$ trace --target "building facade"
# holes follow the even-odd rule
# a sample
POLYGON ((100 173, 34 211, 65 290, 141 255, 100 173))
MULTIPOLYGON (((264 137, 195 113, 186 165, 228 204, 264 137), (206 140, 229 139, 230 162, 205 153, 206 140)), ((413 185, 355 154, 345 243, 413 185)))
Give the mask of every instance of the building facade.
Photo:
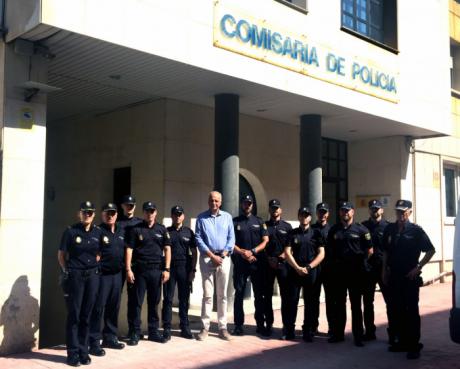
MULTIPOLYGON (((394 219, 392 207, 399 197, 414 200, 414 220, 426 229, 438 251, 425 276, 435 279, 449 270, 453 236, 452 217, 456 213, 460 167, 459 40, 459 4, 451 0, 418 2, 416 9, 411 2, 391 0, 293 0, 143 1, 99 0, 3 0, 3 41, 0 45, 2 133, 0 227, 1 277, 0 354, 63 343, 65 308, 58 286, 57 248, 63 228, 74 222, 79 201, 89 199, 99 205, 133 192, 139 202, 151 200, 157 204, 160 218, 167 224, 171 205, 180 204, 185 208, 188 223, 194 226, 195 215, 207 207, 207 193, 214 188, 224 193, 224 208, 236 216, 240 194, 251 192, 256 199, 258 216, 267 217, 269 198, 280 198, 286 219, 294 222, 299 205, 313 205, 322 200, 335 204, 342 198, 356 202, 356 220, 367 219, 367 200, 378 196, 385 205, 387 219, 394 219), (20 335, 10 333, 18 330, 18 316, 23 323, 20 335)), ((200 302, 200 278, 196 280, 191 304, 200 302)))

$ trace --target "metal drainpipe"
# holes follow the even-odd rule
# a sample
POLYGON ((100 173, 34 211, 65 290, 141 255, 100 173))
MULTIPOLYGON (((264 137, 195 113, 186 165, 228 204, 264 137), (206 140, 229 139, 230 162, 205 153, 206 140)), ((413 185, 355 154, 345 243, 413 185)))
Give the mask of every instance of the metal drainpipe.
POLYGON ((4 40, 4 35, 6 34, 5 23, 5 14, 6 0, 0 0, 1 4, 0 5, 0 33, 3 40, 4 40))

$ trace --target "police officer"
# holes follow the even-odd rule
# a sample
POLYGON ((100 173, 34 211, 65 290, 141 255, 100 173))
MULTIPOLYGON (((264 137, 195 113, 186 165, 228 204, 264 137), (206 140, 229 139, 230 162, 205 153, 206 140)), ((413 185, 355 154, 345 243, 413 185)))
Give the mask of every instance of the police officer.
POLYGON ((266 261, 264 258, 264 250, 268 241, 268 234, 267 227, 262 219, 252 214, 253 204, 253 199, 251 195, 246 195, 241 200, 241 204, 242 214, 233 219, 236 240, 232 258, 234 265, 233 278, 233 282, 235 290, 234 307, 234 318, 235 326, 232 334, 239 336, 243 335, 244 313, 243 306, 244 294, 248 277, 250 277, 254 294, 255 318, 257 326, 257 333, 264 335, 266 334, 264 323, 266 319, 265 310, 267 305, 264 294, 264 282, 266 261))
POLYGON ((331 330, 331 336, 327 342, 334 343, 344 341, 344 333, 346 322, 346 299, 348 290, 352 313, 352 331, 356 347, 363 347, 363 335, 364 331, 361 304, 366 273, 368 269, 368 265, 367 261, 373 251, 371 236, 368 229, 359 223, 354 223, 354 205, 350 202, 344 201, 339 204, 339 210, 340 222, 331 227, 328 236, 327 244, 328 245, 332 274, 331 279, 335 303, 331 330))
POLYGON ((67 364, 71 366, 87 365, 91 363, 91 359, 88 353, 89 331, 89 323, 91 312, 95 303, 99 286, 99 264, 102 236, 100 228, 94 225, 95 208, 90 200, 80 203, 79 222, 67 228, 63 234, 58 253, 58 261, 62 271, 64 283, 63 285, 67 308, 66 338, 67 346, 67 364))
POLYGON ((293 286, 289 277, 290 268, 286 261, 286 257, 284 249, 289 243, 289 236, 292 229, 290 224, 281 219, 282 211, 281 204, 278 199, 273 199, 269 201, 269 208, 270 218, 266 223, 269 236, 269 241, 266 247, 267 262, 266 267, 265 294, 267 300, 265 333, 268 337, 272 332, 272 327, 274 320, 273 314, 272 299, 275 279, 277 279, 280 291, 281 299, 281 312, 283 325, 282 340, 291 340, 295 339, 295 332, 292 323, 289 327, 290 319, 290 309, 289 305, 292 294, 291 290, 293 286))
MULTIPOLYGON (((331 295, 327 289, 328 286, 327 281, 327 277, 330 273, 328 270, 326 255, 321 264, 316 267, 316 280, 313 287, 313 291, 311 308, 312 312, 311 313, 313 321, 312 332, 313 335, 318 334, 320 307, 321 286, 324 286, 326 302, 326 315, 329 326, 332 315, 330 308, 333 304, 330 300, 331 295), (327 302, 329 298, 329 303, 327 302)), ((324 245, 326 254, 327 247, 326 243, 329 231, 331 226, 328 222, 330 213, 328 204, 324 202, 316 204, 316 222, 310 226, 318 230, 321 234, 325 243, 324 245)))
POLYGON ((285 247, 284 251, 288 262, 297 274, 295 280, 295 287, 291 296, 292 300, 290 306, 292 309, 289 315, 290 320, 289 326, 295 325, 300 292, 302 289, 304 302, 304 320, 302 328, 303 334, 303 340, 307 342, 312 342, 313 338, 313 331, 315 323, 315 302, 314 297, 317 268, 323 259, 325 254, 324 247, 325 242, 320 231, 316 228, 310 227, 311 219, 311 210, 307 207, 301 207, 298 212, 299 227, 295 228, 291 233, 289 245, 285 247))
POLYGON ((183 225, 185 217, 183 207, 176 205, 171 208, 172 226, 168 227, 167 230, 171 238, 171 267, 170 278, 163 286, 163 296, 162 318, 164 331, 163 336, 166 341, 170 340, 171 336, 172 303, 176 284, 178 288, 180 326, 182 337, 189 339, 193 338, 189 325, 188 313, 190 292, 190 288, 195 276, 197 260, 197 249, 194 232, 189 228, 183 225))
POLYGON ((126 255, 127 283, 134 284, 135 294, 135 301, 129 300, 130 308, 134 313, 132 321, 128 321, 129 329, 129 338, 127 344, 131 346, 137 345, 140 338, 141 326, 141 311, 146 291, 147 291, 148 313, 148 339, 157 342, 164 343, 165 340, 158 330, 159 326, 159 318, 157 308, 160 301, 161 293, 161 284, 167 282, 170 274, 171 246, 169 233, 163 225, 156 223, 157 210, 155 205, 150 201, 143 203, 143 214, 144 218, 143 222, 133 227, 130 231, 127 242, 126 255), (162 258, 164 252, 164 267, 162 267, 162 258))
POLYGON ((412 212, 412 202, 407 200, 398 200, 395 207, 397 220, 386 227, 383 237, 383 279, 388 286, 389 302, 388 308, 389 324, 398 341, 389 347, 389 351, 396 352, 407 352, 407 359, 416 359, 420 357, 420 351, 423 346, 420 342, 420 317, 418 304, 419 298, 419 289, 423 282, 420 276, 422 269, 430 260, 435 253, 435 249, 427 235, 421 227, 410 222, 409 218, 412 212), (419 262, 421 252, 425 253, 423 257, 419 262))
POLYGON ((96 356, 104 356, 106 351, 99 345, 102 338, 102 346, 107 348, 116 349, 123 349, 125 344, 118 342, 118 316, 120 305, 122 282, 122 272, 124 264, 125 240, 125 233, 123 228, 116 224, 117 216, 117 206, 113 203, 107 203, 102 208, 101 218, 102 222, 99 226, 102 233, 102 242, 100 266, 101 275, 98 296, 96 303, 91 316, 90 327, 90 354, 96 356), (104 326, 101 333, 101 326, 102 318, 104 318, 104 326))
MULTIPOLYGON (((119 226, 124 229, 126 238, 129 235, 131 228, 138 224, 142 223, 143 219, 134 215, 136 207, 136 198, 132 195, 124 195, 121 200, 121 205, 123 212, 117 220, 119 226)), ((127 318, 128 322, 133 322, 135 318, 136 313, 135 308, 136 292, 135 294, 134 284, 127 283, 127 298, 128 302, 127 311, 127 318)), ((126 266, 122 265, 124 266, 122 273, 122 290, 126 279, 126 266)), ((144 338, 142 334, 139 334, 139 338, 142 339, 144 338)))
MULTIPOLYGON (((368 204, 370 218, 362 223, 370 232, 372 240, 373 249, 373 253, 369 260, 369 265, 370 269, 367 275, 365 282, 363 298, 363 309, 365 332, 363 339, 365 341, 376 340, 376 327, 374 323, 374 303, 375 289, 378 282, 379 286, 385 301, 387 303, 386 287, 382 282, 382 260, 383 256, 382 241, 384 231, 388 223, 383 217, 384 211, 381 201, 377 199, 371 199, 368 204)), ((391 340, 391 329, 388 330, 391 340)))

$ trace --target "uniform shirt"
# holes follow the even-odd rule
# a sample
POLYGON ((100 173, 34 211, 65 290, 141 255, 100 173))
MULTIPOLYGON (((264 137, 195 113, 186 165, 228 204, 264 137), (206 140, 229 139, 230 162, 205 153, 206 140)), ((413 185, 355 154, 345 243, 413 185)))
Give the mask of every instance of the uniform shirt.
POLYGON ((125 229, 125 234, 129 234, 131 228, 143 222, 143 219, 135 216, 129 218, 123 214, 118 220, 117 224, 121 227, 125 229))
POLYGON ((266 254, 270 257, 277 257, 283 253, 284 249, 289 243, 289 235, 292 230, 292 226, 288 223, 283 220, 275 221, 271 219, 265 222, 267 228, 269 237, 269 241, 266 247, 266 254))
POLYGON ((399 231, 397 222, 388 224, 384 232, 382 244, 385 252, 387 252, 387 266, 390 268, 392 275, 404 276, 418 264, 421 252, 427 252, 435 249, 429 238, 422 228, 414 223, 406 222, 403 229, 400 233, 399 231))
POLYGON ((296 227, 290 234, 290 241, 289 243, 291 247, 293 256, 299 266, 303 267, 310 263, 314 258, 318 255, 320 247, 324 247, 325 242, 321 233, 317 228, 308 227, 305 231, 300 227, 296 227))
POLYGON ((156 223, 151 227, 148 226, 146 222, 143 222, 133 227, 130 231, 127 242, 127 247, 133 249, 133 254, 132 259, 133 263, 138 263, 159 264, 162 262, 163 250, 165 246, 171 246, 170 236, 167 230, 163 225, 156 223))
POLYGON ((323 226, 321 223, 317 222, 313 224, 312 223, 311 228, 316 229, 317 229, 320 231, 323 238, 326 243, 327 237, 328 239, 328 234, 330 230, 331 226, 327 223, 323 226))
MULTIPOLYGON (((268 231, 264 221, 260 218, 251 214, 247 216, 243 214, 233 219, 233 223, 235 232, 235 243, 240 249, 250 250, 256 247, 261 243, 264 236, 268 236, 268 231)), ((234 261, 239 262, 244 261, 240 254, 236 254, 234 261)))
POLYGON ((112 274, 121 271, 124 265, 125 237, 125 229, 116 224, 114 234, 106 224, 102 223, 99 227, 100 227, 102 234, 101 259, 100 261, 102 273, 112 274))
POLYGON ((363 222, 362 223, 370 232, 372 240, 373 250, 373 254, 371 259, 377 262, 381 262, 383 255, 382 241, 385 228, 386 228, 389 223, 384 219, 376 223, 370 219, 363 222))
POLYGON ((221 253, 225 251, 231 254, 235 243, 235 238, 232 218, 230 214, 220 209, 216 216, 211 214, 210 209, 198 215, 196 225, 196 235, 195 233, 198 248, 203 255, 207 253, 208 250, 214 253, 221 253))
POLYGON ((98 266, 97 256, 101 251, 102 234, 101 229, 93 224, 87 232, 82 223, 77 223, 67 228, 62 237, 59 250, 68 253, 68 259, 66 263, 66 267, 72 269, 90 269, 98 266))
POLYGON ((352 223, 350 226, 346 227, 341 222, 332 226, 328 234, 327 247, 329 251, 330 261, 335 263, 351 265, 360 268, 365 266, 364 264, 367 259, 368 250, 372 248, 372 240, 368 229, 360 223, 352 223))
POLYGON ((191 250, 196 248, 196 242, 194 233, 189 227, 183 226, 177 229, 173 226, 166 228, 171 238, 171 262, 183 262, 187 261, 190 257, 192 252, 191 250))

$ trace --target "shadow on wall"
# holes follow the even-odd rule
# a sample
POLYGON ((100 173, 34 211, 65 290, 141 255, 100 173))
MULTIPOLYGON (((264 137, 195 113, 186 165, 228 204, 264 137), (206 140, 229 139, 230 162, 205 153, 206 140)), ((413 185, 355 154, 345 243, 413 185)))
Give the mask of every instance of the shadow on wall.
POLYGON ((3 339, 0 345, 0 355, 31 351, 36 345, 36 341, 35 334, 39 328, 39 307, 38 300, 31 296, 27 276, 23 275, 18 278, 14 283, 9 297, 5 302, 1 309, 0 318, 0 328, 3 327, 3 339))

